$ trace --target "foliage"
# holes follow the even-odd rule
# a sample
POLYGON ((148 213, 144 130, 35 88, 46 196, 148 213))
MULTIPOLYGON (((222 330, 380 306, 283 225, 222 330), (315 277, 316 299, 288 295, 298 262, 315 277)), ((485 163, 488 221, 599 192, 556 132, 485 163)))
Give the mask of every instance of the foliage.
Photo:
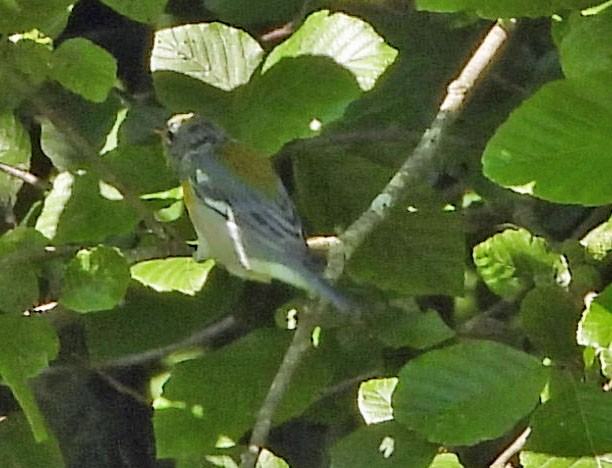
POLYGON ((309 303, 303 293, 284 285, 246 283, 217 268, 212 259, 197 264, 190 256, 195 235, 183 205, 181 188, 164 157, 157 131, 173 112, 198 112, 224 127, 232 136, 272 157, 311 235, 339 234, 364 212, 408 156, 436 114, 446 89, 496 18, 518 17, 518 29, 499 63, 489 66, 460 119, 442 135, 442 150, 427 162, 430 178, 408 187, 400 206, 392 209, 349 259, 339 285, 364 306, 365 314, 355 322, 330 311, 323 317, 271 423, 273 429, 257 467, 488 467, 528 425, 532 433, 511 459, 514 467, 612 467, 612 305, 610 189, 612 112, 612 7, 590 0, 524 1, 453 0, 304 2, 275 0, 90 2, 12 0, 0 3, 0 206, 4 215, 0 240, 0 458, 12 466, 55 466, 102 451, 106 460, 172 458, 179 467, 236 466, 274 376, 309 303), (144 422, 134 408, 146 409, 144 422))

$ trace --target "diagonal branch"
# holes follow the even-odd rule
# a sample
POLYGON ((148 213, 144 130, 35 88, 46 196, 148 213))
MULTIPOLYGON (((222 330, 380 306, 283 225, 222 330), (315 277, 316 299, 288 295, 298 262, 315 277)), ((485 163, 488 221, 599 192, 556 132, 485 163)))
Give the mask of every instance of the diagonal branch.
POLYGON ((388 184, 372 202, 369 207, 340 237, 341 242, 329 254, 335 257, 340 255, 341 261, 335 260, 335 268, 331 273, 332 278, 337 278, 342 274, 344 261, 348 260, 369 234, 381 223, 385 220, 392 208, 401 202, 407 188, 417 181, 431 179, 430 161, 439 149, 444 132, 454 123, 466 104, 469 95, 485 72, 500 55, 509 36, 516 26, 514 20, 505 21, 499 20, 489 31, 458 76, 447 88, 447 93, 430 127, 425 131, 416 147, 388 184))
MULTIPOLYGON (((422 136, 420 142, 389 183, 373 201, 368 209, 339 237, 341 241, 331 246, 326 276, 335 280, 342 274, 345 262, 372 231, 385 219, 392 208, 400 203, 407 188, 416 180, 427 178, 432 158, 438 152, 442 135, 455 121, 465 105, 468 96, 484 73, 499 55, 510 33, 514 28, 514 22, 498 21, 491 29, 456 79, 448 87, 448 92, 432 123, 422 136)), ((311 335, 325 304, 318 302, 300 320, 295 334, 257 416, 247 451, 243 453, 242 468, 255 468, 258 455, 266 443, 274 415, 291 381, 292 377, 306 354, 311 348, 311 335)))

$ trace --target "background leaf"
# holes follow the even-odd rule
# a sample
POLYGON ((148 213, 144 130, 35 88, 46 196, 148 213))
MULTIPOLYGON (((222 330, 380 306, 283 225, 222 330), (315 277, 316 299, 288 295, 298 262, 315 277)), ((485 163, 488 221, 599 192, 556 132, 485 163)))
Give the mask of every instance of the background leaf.
MULTIPOLYGON (((180 364, 164 388, 163 397, 171 402, 171 406, 155 412, 155 429, 158 436, 158 449, 161 456, 185 456, 198 453, 206 454, 213 449, 220 434, 234 440, 250 427, 256 410, 265 396, 268 385, 276 371, 290 337, 286 331, 261 329, 223 349, 210 354, 204 358, 180 364)), ((323 361, 324 353, 319 349, 303 362, 301 368, 310 370, 293 381, 286 400, 276 417, 278 422, 300 413, 329 381, 331 377, 330 369, 323 361)))
POLYGON ((59 347, 59 343, 56 335, 49 323, 37 317, 29 318, 17 315, 2 315, 0 319, 0 374, 13 393, 25 413, 37 443, 48 438, 44 420, 36 404, 32 391, 27 383, 28 379, 37 375, 39 371, 47 366, 49 361, 56 357, 59 347))
POLYGON ((523 229, 509 229, 493 236, 475 247, 473 253, 474 262, 480 275, 491 290, 502 297, 511 297, 527 290, 535 284, 551 285, 555 283, 555 278, 565 270, 562 261, 561 256, 551 251, 544 239, 535 237, 523 229))
POLYGON ((145 261, 134 265, 130 269, 132 277, 141 283, 154 289, 161 292, 178 291, 184 294, 192 295, 201 290, 205 283, 209 273, 215 263, 211 260, 200 263, 189 257, 175 257, 163 259, 145 261))
POLYGON ((248 82, 253 72, 261 61, 262 49, 254 39, 243 31, 218 23, 203 23, 180 26, 158 31, 155 36, 155 42, 151 58, 151 71, 173 71, 182 73, 223 90, 228 91, 248 82))
POLYGON ((585 346, 591 346, 597 348, 609 348, 612 344, 612 288, 608 287, 592 302, 584 313, 581 319, 578 327, 577 340, 578 344, 585 346))
POLYGON ((58 243, 72 242, 79 243, 97 243, 102 242, 113 236, 123 235, 131 232, 138 221, 138 217, 123 200, 111 200, 102 195, 100 182, 97 178, 89 174, 74 175, 66 172, 59 174, 54 181, 53 188, 50 194, 46 199, 41 213, 37 220, 36 228, 47 237, 58 243))
POLYGON ((360 90, 352 75, 335 64, 332 60, 322 57, 303 56, 298 58, 286 59, 276 65, 264 74, 256 76, 247 87, 240 90, 234 103, 233 118, 229 130, 231 134, 246 144, 254 146, 267 154, 273 154, 291 139, 314 136, 318 131, 319 125, 323 126, 341 117, 348 105, 360 95, 360 90), (325 86, 321 87, 319 80, 321 76, 325 76, 325 86), (283 115, 282 122, 277 117, 281 110, 283 115), (286 83, 283 87, 278 87, 279 82, 286 83), (313 122, 318 122, 314 127, 313 122))
POLYGON ((523 299, 520 308, 520 316, 523 328, 533 345, 548 357, 557 360, 569 360, 579 357, 579 349, 576 342, 576 331, 581 309, 572 302, 572 296, 559 287, 549 286, 532 288, 523 299))
POLYGON ((555 0, 551 1, 541 0, 535 0, 527 2, 520 0, 506 0, 502 2, 490 2, 486 0, 417 0, 417 7, 420 9, 439 12, 458 12, 463 11, 475 14, 484 18, 493 19, 502 17, 507 18, 524 16, 527 17, 550 16, 556 13, 560 13, 567 9, 583 9, 601 2, 594 0, 555 0))
POLYGON ((80 312, 89 312, 112 309, 122 300, 126 292, 130 276, 127 262, 119 250, 103 246, 88 250, 82 250, 67 264, 60 298, 60 302, 68 308, 80 312))
POLYGON ((119 0, 103 0, 104 3, 123 15, 136 21, 144 23, 153 23, 163 12, 168 0, 148 0, 136 2, 127 2, 119 0))
POLYGON ((0 309, 4 312, 20 313, 34 306, 38 301, 40 297, 37 274, 37 262, 44 256, 44 246, 48 241, 36 231, 29 228, 16 228, 0 237, 0 283, 5 286, 0 289, 0 309))
POLYGON ((38 442, 34 440, 26 418, 19 414, 12 414, 3 420, 0 426, 0 454, 6 467, 14 468, 22 467, 37 468, 44 468, 50 466, 55 466, 59 467, 63 466, 63 461, 62 456, 56 441, 50 438, 43 442, 38 442))
POLYGON ((562 29, 561 38, 558 42, 560 60, 565 76, 572 78, 578 78, 593 73, 602 72, 612 67, 612 51, 606 45, 606 39, 612 26, 612 11, 608 8, 595 15, 584 16, 577 12, 570 15, 562 24, 555 24, 555 33, 562 29))
POLYGON ((272 22, 288 21, 298 14, 302 5, 301 0, 204 0, 204 3, 208 9, 212 11, 223 21, 235 24, 253 24, 265 22, 272 22))
POLYGON ((72 0, 51 0, 45 3, 44 8, 35 0, 12 0, 0 3, 0 30, 3 34, 21 32, 37 28, 44 31, 48 28, 52 30, 55 22, 65 20, 68 15, 68 7, 72 4, 72 0))
POLYGON ((399 372, 399 383, 393 395, 394 414, 398 422, 426 437, 428 441, 453 445, 468 445, 500 436, 529 414, 536 404, 546 378, 546 372, 539 362, 531 356, 500 344, 484 341, 474 341, 451 346, 426 353, 411 361, 399 372), (499 412, 500 407, 504 408, 504 412, 499 412))
POLYGON ((580 458, 584 456, 609 460, 612 453, 612 431, 606 423, 606 415, 612 411, 612 402, 606 393, 587 384, 572 381, 565 390, 555 395, 534 413, 531 422, 533 429, 525 448, 527 451, 552 455, 556 457, 580 458))
POLYGON ((461 221, 456 213, 445 212, 439 209, 424 209, 414 212, 398 209, 391 214, 382 226, 373 233, 358 249, 348 266, 349 274, 359 282, 374 283, 382 288, 401 295, 426 294, 461 294, 463 286, 463 237, 461 221))
POLYGON ((360 412, 366 423, 367 424, 375 424, 393 419, 393 410, 391 404, 391 396, 397 384, 397 378, 388 378, 384 379, 372 379, 361 383, 359 387, 359 391, 357 399, 360 412))
MULTIPOLYGON (((0 163, 6 164, 22 170, 26 171, 30 168, 31 146, 29 135, 11 111, 0 112, 0 163)), ((0 204, 5 207, 13 205, 16 196, 23 184, 22 180, 2 172, 0 175, 0 204)))
POLYGON ((91 101, 100 103, 106 100, 111 89, 115 83, 117 67, 115 60, 112 55, 102 48, 83 38, 76 38, 62 42, 52 55, 50 75, 69 90, 91 101), (92 81, 91 76, 95 76, 96 80, 92 81))
POLYGON ((605 84, 611 78, 605 74, 591 74, 586 76, 553 82, 545 85, 535 94, 523 103, 498 130, 488 144, 483 156, 484 174, 498 184, 554 202, 593 205, 608 203, 612 200, 605 175, 611 165, 608 156, 612 146, 607 136, 612 129, 609 124, 612 120, 612 91, 605 84), (583 163, 576 164, 577 159, 583 163))
POLYGON ((377 466, 386 467, 393 467, 408 466, 416 468, 424 468, 428 467, 436 452, 436 446, 426 442, 397 423, 388 422, 360 428, 338 442, 332 449, 332 468, 346 468, 350 467, 361 468, 377 466))
POLYGON ((370 25, 360 19, 341 13, 330 14, 326 9, 310 15, 295 33, 288 39, 274 49, 267 57, 263 66, 263 73, 285 58, 304 55, 327 56, 353 73, 362 90, 367 91, 373 88, 378 78, 394 61, 397 55, 397 51, 385 43, 382 37, 378 35, 370 25))

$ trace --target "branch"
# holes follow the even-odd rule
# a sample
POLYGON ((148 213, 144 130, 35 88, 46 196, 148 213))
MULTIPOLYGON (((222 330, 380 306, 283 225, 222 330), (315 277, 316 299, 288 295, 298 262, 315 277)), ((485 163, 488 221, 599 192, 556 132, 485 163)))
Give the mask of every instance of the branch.
POLYGON ((50 184, 29 172, 14 166, 2 163, 0 163, 0 170, 13 177, 17 178, 41 191, 45 191, 51 188, 50 184))
POLYGON ((527 427, 513 442, 490 466, 490 468, 504 468, 511 458, 516 454, 521 451, 525 444, 531 432, 531 428, 527 427))
POLYGON ((430 162, 438 150, 444 133, 456 120, 466 103, 469 95, 485 72, 500 55, 504 45, 515 25, 514 21, 500 21, 491 28, 482 42, 458 76, 447 88, 448 92, 441 105, 438 112, 430 126, 424 133, 415 149, 384 189, 372 202, 370 206, 340 237, 341 243, 330 252, 330 256, 334 257, 334 268, 330 273, 332 278, 338 278, 342 273, 345 261, 349 259, 370 233, 385 220, 391 210, 401 202, 407 188, 422 179, 431 179, 430 162))
MULTIPOLYGON (((498 21, 492 28, 460 74, 448 87, 448 92, 430 128, 426 130, 414 151, 384 189, 372 202, 369 209, 360 216, 340 237, 341 242, 329 244, 331 247, 326 275, 329 279, 336 279, 342 274, 345 262, 365 239, 386 217, 391 209, 400 202, 408 186, 426 174, 431 160, 437 151, 444 131, 455 121, 465 104, 468 95, 484 72, 499 55, 509 33, 514 27, 514 23, 498 21)), ((265 444, 271 427, 273 417, 300 363, 311 346, 311 335, 320 314, 325 306, 324 302, 317 302, 312 310, 307 310, 299 320, 296 332, 257 416, 247 451, 243 455, 241 468, 254 468, 258 455, 265 444)))
POLYGON ((275 376, 264 401, 260 409, 252 432, 247 451, 243 455, 241 468, 251 468, 255 467, 258 455, 266 443, 271 426, 273 417, 284 396, 287 391, 293 376, 306 354, 311 348, 311 337, 320 313, 326 305, 320 301, 313 305, 314 309, 308 311, 300 319, 291 343, 275 376))
POLYGON ((97 366, 100 369, 111 367, 149 366, 168 359, 171 359, 173 354, 185 351, 193 350, 200 353, 207 349, 213 347, 228 336, 239 333, 243 326, 232 314, 201 329, 182 341, 155 349, 122 357, 97 366))

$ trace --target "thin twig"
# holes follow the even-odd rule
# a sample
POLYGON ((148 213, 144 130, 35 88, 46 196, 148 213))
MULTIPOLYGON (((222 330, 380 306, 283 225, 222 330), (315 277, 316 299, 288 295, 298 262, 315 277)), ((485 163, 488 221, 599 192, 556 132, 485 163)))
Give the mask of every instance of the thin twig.
POLYGON ((240 325, 237 319, 232 314, 196 332, 184 340, 170 345, 122 357, 104 364, 98 367, 102 368, 107 367, 117 367, 146 366, 155 363, 168 357, 175 353, 191 349, 200 350, 202 351, 211 347, 224 337, 239 331, 240 325))
MULTIPOLYGON (((456 80, 452 82, 448 88, 448 93, 430 127, 424 134, 412 154, 381 193, 376 197, 367 211, 360 216, 340 237, 342 243, 332 244, 326 274, 330 279, 337 279, 342 273, 345 261, 374 229, 385 219, 391 208, 398 204, 407 188, 416 179, 422 178, 433 156, 438 149, 443 132, 454 122, 465 103, 468 94, 486 69, 499 54, 514 23, 504 23, 500 21, 494 25, 456 80)), ((321 311, 326 304, 318 302, 310 312, 306 311, 300 319, 296 332, 257 416, 247 451, 243 455, 241 468, 254 468, 260 452, 267 440, 273 417, 288 388, 294 374, 306 353, 311 347, 311 336, 321 311)))
POLYGON ((259 38, 261 42, 266 42, 279 41, 288 37, 294 32, 295 28, 295 21, 290 21, 282 26, 274 29, 263 34, 259 38))
POLYGON ((250 468, 255 467, 258 456, 265 444, 272 424, 272 419, 288 388, 294 374, 307 352, 312 348, 311 339, 312 333, 316 325, 319 314, 325 305, 318 301, 312 310, 301 317, 291 343, 275 376, 264 401, 258 413, 247 451, 244 452, 241 468, 250 468))
POLYGON ((525 444, 531 432, 531 428, 527 427, 513 442, 507 449, 503 451, 500 455, 490 466, 490 468, 504 468, 511 458, 516 454, 521 451, 525 444))
POLYGON ((17 178, 41 191, 46 191, 50 189, 51 185, 47 182, 43 180, 31 173, 27 171, 11 165, 0 163, 0 170, 13 177, 17 178))

